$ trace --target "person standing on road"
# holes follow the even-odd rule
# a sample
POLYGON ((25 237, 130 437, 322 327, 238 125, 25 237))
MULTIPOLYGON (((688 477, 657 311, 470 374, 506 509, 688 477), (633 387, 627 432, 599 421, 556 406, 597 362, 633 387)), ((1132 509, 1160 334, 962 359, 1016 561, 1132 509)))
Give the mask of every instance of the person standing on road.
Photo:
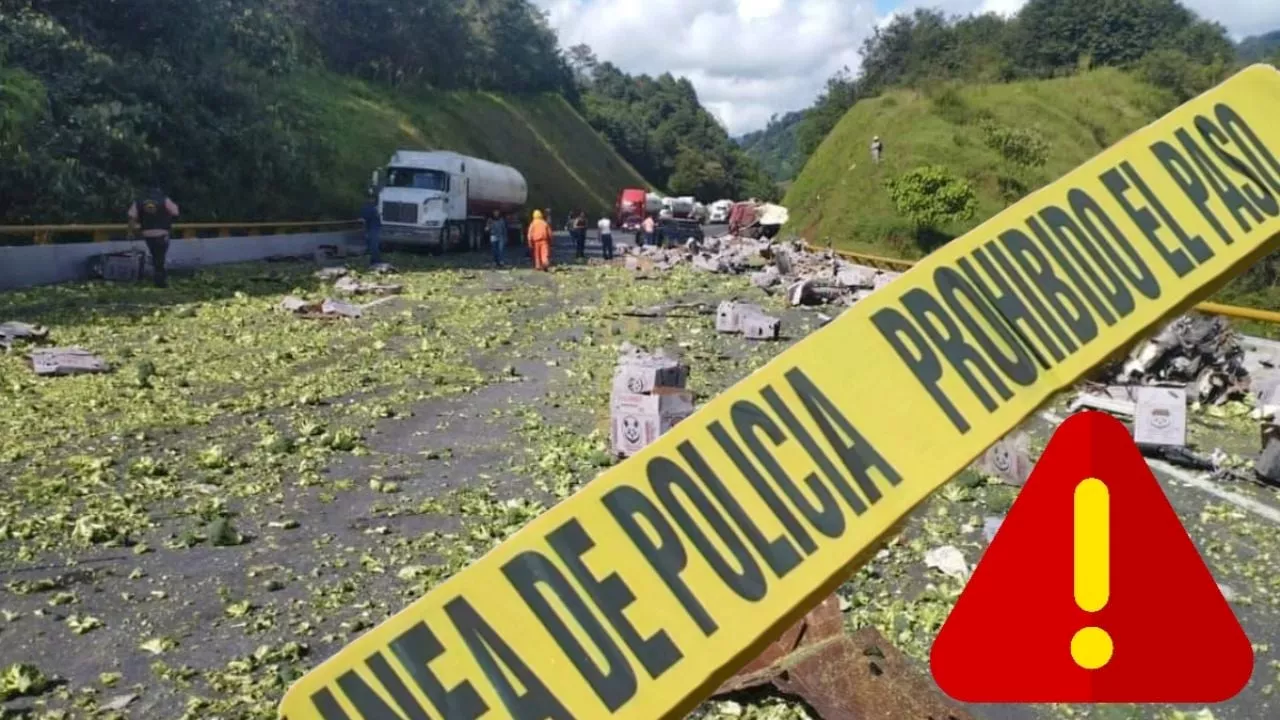
POLYGON ((376 195, 370 194, 361 210, 360 216, 364 223, 364 231, 367 249, 370 257, 370 265, 381 264, 380 247, 380 235, 382 223, 376 195))
POLYGON ((579 210, 574 218, 572 229, 577 259, 586 259, 586 254, 585 249, 587 237, 587 215, 585 211, 579 210))
POLYGON ((152 259, 154 274, 154 282, 157 287, 167 287, 166 258, 173 221, 179 214, 179 207, 157 186, 152 186, 144 196, 134 201, 128 209, 129 227, 130 236, 134 235, 140 225, 141 233, 152 259))
POLYGON ((536 270, 549 271, 551 247, 553 240, 553 234, 550 224, 544 219, 542 211, 534 211, 533 220, 529 226, 528 235, 529 244, 533 255, 534 266, 536 270))
POLYGON ((612 224, 610 218, 606 217, 602 217, 597 223, 603 256, 606 261, 612 260, 614 256, 614 245, 612 233, 612 224))
POLYGON ((874 136, 871 145, 871 151, 873 163, 879 164, 880 162, 883 150, 883 145, 879 136, 874 136))
POLYGON ((499 211, 495 209, 488 228, 495 267, 502 268, 504 264, 505 248, 508 236, 508 230, 507 223, 499 211))
POLYGON ((656 223, 652 214, 648 214, 642 223, 643 239, 640 246, 648 245, 652 247, 656 245, 655 233, 656 223))

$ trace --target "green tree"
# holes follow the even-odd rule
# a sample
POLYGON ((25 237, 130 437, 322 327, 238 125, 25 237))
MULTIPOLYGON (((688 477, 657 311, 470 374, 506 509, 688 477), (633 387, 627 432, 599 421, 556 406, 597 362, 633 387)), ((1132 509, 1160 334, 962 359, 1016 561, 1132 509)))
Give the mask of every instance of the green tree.
POLYGON ((1199 95, 1215 86, 1225 75, 1227 70, 1225 62, 1218 60, 1208 64, 1198 62, 1181 50, 1173 49, 1157 49, 1147 54, 1135 64, 1135 71, 1145 80, 1154 85, 1171 91, 1180 103, 1199 95))
MULTIPOLYGON (((745 154, 729 137, 723 126, 702 106, 691 81, 668 74, 631 76, 609 62, 594 64, 584 86, 582 105, 586 119, 644 176, 657 186, 675 194, 690 194, 706 201, 722 197, 744 197, 752 193, 762 197, 777 198, 778 189, 757 162, 745 154)), ((585 46, 578 46, 570 54, 576 67, 586 67, 593 56, 585 46)))
POLYGON ((758 162, 766 173, 775 181, 783 181, 793 179, 801 168, 801 157, 798 144, 798 129, 805 116, 804 112, 792 112, 780 117, 775 114, 764 129, 747 134, 738 139, 738 143, 745 154, 758 162))
POLYGON ((1237 55, 1240 60, 1248 63, 1273 61, 1280 53, 1280 30, 1275 30, 1261 35, 1251 36, 1243 40, 1237 47, 1237 55))
POLYGON ((1222 26, 1201 20, 1176 0, 1030 0, 1019 12, 1011 32, 1009 47, 1014 61, 1025 73, 1041 75, 1069 72, 1079 67, 1082 58, 1088 58, 1092 65, 1119 66, 1135 62, 1155 49, 1176 49, 1203 64, 1234 57, 1235 51, 1222 26))
POLYGON ((846 67, 827 80, 825 89, 810 109, 806 111, 796 130, 796 143, 800 154, 804 159, 811 155, 859 97, 859 85, 846 67))
POLYGON ((977 198, 971 185, 966 181, 952 175, 946 168, 939 166, 925 166, 911 170, 897 178, 885 180, 885 186, 898 212, 920 229, 936 230, 956 222, 961 222, 972 218, 977 208, 977 198))
POLYGON ((0 141, 5 147, 5 162, 0 164, 0 222, 60 222, 115 217, 141 185, 156 182, 180 189, 186 215, 210 219, 259 219, 350 212, 349 208, 316 208, 309 198, 338 149, 315 137, 307 108, 298 106, 290 89, 294 74, 316 66, 403 88, 477 89, 522 92, 560 92, 575 100, 576 84, 543 13, 528 0, 39 0, 0 0, 0 53, 5 107, 0 112, 0 141))

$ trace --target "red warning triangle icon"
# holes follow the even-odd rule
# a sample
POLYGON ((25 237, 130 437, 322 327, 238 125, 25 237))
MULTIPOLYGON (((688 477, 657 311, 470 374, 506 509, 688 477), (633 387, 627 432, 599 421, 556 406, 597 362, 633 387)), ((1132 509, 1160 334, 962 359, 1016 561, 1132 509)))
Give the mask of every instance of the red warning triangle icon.
POLYGON ((1059 427, 939 633, 931 651, 930 668, 939 687, 957 701, 981 703, 1216 703, 1232 698, 1249 682, 1254 662, 1251 644, 1123 423, 1101 412, 1084 412, 1073 416, 1059 427))

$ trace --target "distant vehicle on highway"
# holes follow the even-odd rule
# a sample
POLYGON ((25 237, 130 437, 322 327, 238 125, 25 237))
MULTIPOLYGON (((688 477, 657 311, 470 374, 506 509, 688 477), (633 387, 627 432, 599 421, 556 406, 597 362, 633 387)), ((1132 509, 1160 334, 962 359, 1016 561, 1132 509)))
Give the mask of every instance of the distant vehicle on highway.
POLYGON ((418 151, 398 150, 393 154, 384 171, 373 171, 373 187, 377 193, 383 224, 382 235, 384 242, 424 246, 436 251, 463 248, 473 250, 480 247, 485 237, 485 223, 494 211, 508 214, 520 210, 527 202, 527 182, 516 168, 448 151, 418 151))
POLYGON ((701 242, 704 238, 704 233, 701 225, 689 219, 684 219, 669 217, 661 217, 657 222, 655 230, 656 239, 660 246, 665 245, 673 246, 682 244, 691 239, 701 242))
POLYGON ((644 189, 634 188, 624 188, 619 193, 615 206, 615 213, 614 222, 617 228, 624 231, 637 232, 644 218, 649 212, 648 194, 644 189))
POLYGON ((734 204, 733 200, 723 199, 715 202, 710 205, 708 217, 708 222, 712 224, 724 224, 728 222, 734 204))
POLYGON ((664 197, 662 200, 662 208, 665 214, 678 219, 687 219, 693 216, 695 202, 693 197, 664 197))
POLYGON ((699 222, 692 217, 694 202, 692 197, 678 198, 669 198, 637 188, 625 188, 620 191, 615 207, 615 226, 620 231, 638 234, 645 216, 650 215, 673 228, 679 227, 686 237, 696 236, 692 229, 697 226, 700 235, 699 222))
POLYGON ((691 217, 700 224, 707 224, 709 220, 709 210, 703 203, 694 201, 691 217))

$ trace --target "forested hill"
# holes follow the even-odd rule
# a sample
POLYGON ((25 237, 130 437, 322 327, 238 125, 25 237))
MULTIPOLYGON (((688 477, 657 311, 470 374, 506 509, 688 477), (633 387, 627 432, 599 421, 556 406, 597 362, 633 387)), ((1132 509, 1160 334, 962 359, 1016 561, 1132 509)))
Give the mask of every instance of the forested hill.
POLYGON ((971 228, 1178 105, 1223 81, 1242 66, 1223 27, 1202 20, 1174 0, 1030 0, 1013 19, 990 16, 947 19, 925 10, 890 22, 864 48, 862 73, 856 78, 836 78, 825 101, 807 113, 797 132, 802 142, 817 122, 836 116, 839 123, 822 138, 783 201, 791 210, 790 230, 812 239, 865 248, 883 254, 919 256, 971 228), (871 163, 869 144, 874 135, 882 136, 886 155, 880 164, 871 163))
POLYGON ((773 117, 764 129, 745 134, 738 139, 738 144, 748 156, 757 160, 765 171, 777 182, 791 181, 799 172, 802 165, 799 147, 798 128, 804 117, 804 113, 796 111, 773 117))
MULTIPOLYGON (((876 30, 860 49, 861 66, 857 75, 844 70, 831 78, 813 106, 802 111, 802 119, 786 131, 795 135, 795 156, 783 159, 784 166, 801 168, 853 104, 901 87, 928 91, 940 83, 962 84, 1003 82, 1060 77, 1093 68, 1117 67, 1136 72, 1155 83, 1180 93, 1206 88, 1205 80, 1221 79, 1237 60, 1237 50, 1220 25, 1201 19, 1176 0, 1029 0, 1017 14, 1007 19, 994 14, 951 17, 930 9, 902 15, 876 30)), ((751 154, 774 170, 781 165, 753 148, 751 154)))
POLYGON ((1280 65, 1280 28, 1264 34, 1251 36, 1243 40, 1237 47, 1237 51, 1241 60, 1247 62, 1271 62, 1280 65))
POLYGON ((568 57, 584 102, 584 114, 641 173, 675 195, 693 195, 707 202, 722 198, 776 198, 781 194, 764 169, 733 142, 725 128, 702 106, 690 81, 667 74, 631 76, 609 62, 600 62, 588 46, 579 45, 569 49, 568 57))
MULTIPOLYGON (((530 181, 531 203, 602 210, 621 187, 649 183, 661 187, 673 177, 646 166, 644 179, 583 118, 594 105, 568 63, 543 15, 526 0, 0 0, 0 223, 114 220, 138 188, 154 180, 181 198, 186 217, 203 220, 308 219, 351 216, 370 172, 396 147, 439 147, 477 154, 518 167, 530 181)), ((710 136, 674 146, 687 151, 685 166, 705 169, 714 164, 698 143, 716 144, 710 136)), ((737 191, 754 164, 725 167, 724 183, 737 191)), ((646 116, 643 136, 655 131, 667 117, 661 111, 646 116)), ((706 114, 695 98, 685 113, 706 114)), ((633 161, 645 155, 625 148, 633 161)))

